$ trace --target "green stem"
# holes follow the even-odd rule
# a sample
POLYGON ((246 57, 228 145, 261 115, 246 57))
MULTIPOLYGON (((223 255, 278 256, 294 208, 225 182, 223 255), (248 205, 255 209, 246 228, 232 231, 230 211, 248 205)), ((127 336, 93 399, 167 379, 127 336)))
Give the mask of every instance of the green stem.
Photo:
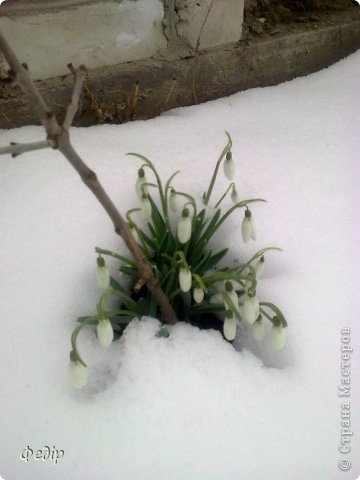
POLYGON ((204 194, 203 199, 205 205, 208 205, 214 186, 218 172, 222 159, 224 158, 227 152, 231 149, 232 145, 232 140, 228 132, 225 132, 228 138, 228 141, 219 158, 216 164, 216 166, 210 183, 209 188, 206 194, 204 194))
POLYGON ((252 199, 248 200, 245 200, 240 202, 236 204, 228 210, 218 222, 216 226, 216 231, 228 217, 232 214, 235 209, 244 207, 245 205, 247 208, 247 204, 255 202, 266 202, 266 200, 262 199, 252 199))
POLYGON ((247 263, 249 264, 255 260, 255 259, 260 257, 267 251, 272 250, 283 251, 281 248, 277 247, 266 247, 268 248, 264 248, 257 252, 247 263))
POLYGON ((232 182, 227 189, 223 195, 215 205, 214 208, 215 209, 219 207, 221 203, 229 192, 232 187, 233 189, 235 185, 234 182, 232 182))
POLYGON ((108 255, 136 268, 136 264, 132 260, 127 257, 123 256, 112 251, 96 247, 95 250, 97 253, 105 255, 108 255))
POLYGON ((139 158, 144 161, 147 166, 152 170, 156 178, 157 184, 158 185, 160 198, 165 218, 166 216, 167 218, 167 205, 161 180, 157 171, 154 165, 149 159, 142 155, 135 153, 130 152, 126 155, 136 156, 135 157, 139 158))

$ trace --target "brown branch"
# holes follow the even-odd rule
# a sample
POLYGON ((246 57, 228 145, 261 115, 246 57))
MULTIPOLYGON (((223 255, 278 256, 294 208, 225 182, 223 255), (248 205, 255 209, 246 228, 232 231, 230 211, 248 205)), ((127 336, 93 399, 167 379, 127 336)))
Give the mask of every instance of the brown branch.
MULTIPOLYGON (((68 107, 63 125, 63 126, 67 131, 70 128, 78 108, 79 101, 83 83, 86 74, 86 70, 84 66, 80 66, 79 69, 75 70, 72 69, 75 77, 75 81, 70 105, 68 107)), ((70 64, 68 66, 70 69, 70 64)))
POLYGON ((54 148, 55 145, 53 141, 49 139, 43 141, 35 142, 24 144, 19 143, 11 142, 10 146, 6 147, 0 147, 0 155, 5 154, 10 154, 14 157, 21 155, 23 153, 31 151, 38 150, 46 148, 54 148))
MULTIPOLYGON (((12 71, 12 76, 29 96, 32 103, 41 121, 54 148, 59 150, 71 164, 78 173, 85 184, 93 193, 101 204, 112 221, 116 233, 122 238, 132 255, 134 259, 140 275, 146 282, 147 287, 154 297, 162 313, 163 320, 168 323, 176 323, 175 313, 160 285, 153 273, 146 257, 134 239, 127 224, 98 180, 95 172, 89 169, 71 145, 68 130, 59 124, 38 91, 29 74, 26 65, 22 66, 0 32, 0 48, 12 71)), ((71 111, 66 114, 67 123, 73 115, 74 102, 78 103, 79 91, 78 93, 80 79, 75 82, 75 90, 69 107, 71 111)))

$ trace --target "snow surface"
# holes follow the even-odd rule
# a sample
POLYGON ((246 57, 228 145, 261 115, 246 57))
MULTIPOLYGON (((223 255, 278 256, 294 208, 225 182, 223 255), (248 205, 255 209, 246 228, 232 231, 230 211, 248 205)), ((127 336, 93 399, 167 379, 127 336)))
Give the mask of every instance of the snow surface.
MULTIPOLYGON (((138 162, 124 153, 134 151, 146 155, 156 163, 163 179, 179 168, 183 171, 174 184, 200 197, 226 140, 224 130, 230 131, 234 142, 233 155, 237 162, 236 180, 241 198, 264 197, 269 203, 253 205, 252 212, 258 228, 258 241, 244 246, 240 235, 241 213, 226 222, 215 244, 231 248, 227 259, 246 258, 262 247, 276 245, 285 251, 266 255, 266 270, 258 291, 260 298, 279 304, 289 321, 288 341, 284 352, 273 352, 266 339, 258 346, 244 328, 236 342, 239 352, 223 340, 217 331, 202 331, 188 325, 175 324, 168 339, 154 337, 160 325, 156 319, 134 320, 123 337, 104 352, 91 329, 80 333, 79 348, 92 368, 88 387, 78 392, 70 387, 67 376, 69 341, 77 316, 93 313, 100 291, 96 288, 94 246, 123 250, 100 206, 60 154, 54 151, 40 151, 15 158, 2 157, 0 174, 1 262, 1 302, 0 375, 1 381, 0 474, 7 480, 83 479, 158 480, 320 480, 355 479, 360 472, 359 365, 359 241, 360 168, 359 164, 360 52, 319 73, 274 87, 251 90, 202 105, 174 110, 148 121, 73 130, 73 144, 97 174, 123 212, 137 204, 134 189, 138 162), (340 434, 340 328, 351 327, 352 358, 351 423, 354 433, 350 455, 339 454, 340 434), (19 459, 27 445, 35 451, 47 445, 66 452, 60 462, 19 459), (341 473, 336 463, 346 457, 354 463, 350 471, 341 473)), ((38 126, 0 132, 1 146, 11 141, 32 141, 45 136, 38 126)), ((214 199, 220 195, 227 184, 222 175, 214 199)))

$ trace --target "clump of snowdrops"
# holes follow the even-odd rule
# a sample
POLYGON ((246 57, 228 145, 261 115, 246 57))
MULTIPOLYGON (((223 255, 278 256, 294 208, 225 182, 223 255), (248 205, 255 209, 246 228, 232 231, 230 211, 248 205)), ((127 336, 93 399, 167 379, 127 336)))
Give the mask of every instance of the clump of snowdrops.
MULTIPOLYGON (((179 319, 185 321, 214 313, 223 321, 222 332, 227 341, 234 341, 238 324, 244 321, 251 325, 254 338, 260 342, 265 334, 265 319, 271 323, 270 340, 276 350, 284 347, 287 323, 279 308, 272 303, 260 301, 257 296, 257 284, 265 268, 265 254, 277 247, 262 248, 245 263, 232 266, 223 266, 223 260, 229 249, 214 251, 211 247, 211 239, 232 214, 239 222, 239 214, 243 214, 241 229, 243 241, 256 240, 256 228, 250 207, 253 203, 266 201, 260 198, 240 200, 233 178, 235 170, 235 163, 232 157, 232 139, 227 132, 228 141, 217 162, 208 188, 199 203, 189 193, 176 190, 174 183, 175 178, 180 172, 176 172, 163 184, 153 163, 143 155, 130 153, 141 161, 135 188, 140 205, 128 211, 126 217, 132 233, 145 255, 179 319), (222 164, 224 173, 230 184, 219 200, 210 207, 214 186, 222 164), (154 181, 148 179, 149 173, 154 181), (225 205, 224 211, 219 207, 225 205)), ((153 296, 145 286, 132 259, 124 255, 100 248, 95 248, 98 255, 96 271, 98 285, 105 291, 98 302, 96 315, 78 318, 78 325, 71 337, 72 349, 70 355, 70 374, 73 385, 79 389, 87 383, 88 369, 77 348, 77 338, 82 327, 95 326, 100 345, 107 349, 114 340, 114 331, 118 337, 134 317, 149 316, 160 318, 160 312, 153 296), (113 257, 119 261, 119 271, 125 282, 110 275, 105 260, 107 256, 113 257), (107 305, 114 304, 113 298, 117 299, 118 308, 112 308, 107 305)), ((168 336, 165 325, 159 332, 159 336, 168 336)))

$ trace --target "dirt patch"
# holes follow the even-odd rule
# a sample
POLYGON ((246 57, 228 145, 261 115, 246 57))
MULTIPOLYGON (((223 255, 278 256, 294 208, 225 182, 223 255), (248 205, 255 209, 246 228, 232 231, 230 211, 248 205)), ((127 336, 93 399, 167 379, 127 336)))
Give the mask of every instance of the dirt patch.
POLYGON ((360 5, 354 0, 256 0, 245 0, 244 16, 242 40, 245 41, 277 35, 283 33, 295 32, 303 30, 316 29, 320 27, 335 25, 349 21, 360 14, 360 5))

